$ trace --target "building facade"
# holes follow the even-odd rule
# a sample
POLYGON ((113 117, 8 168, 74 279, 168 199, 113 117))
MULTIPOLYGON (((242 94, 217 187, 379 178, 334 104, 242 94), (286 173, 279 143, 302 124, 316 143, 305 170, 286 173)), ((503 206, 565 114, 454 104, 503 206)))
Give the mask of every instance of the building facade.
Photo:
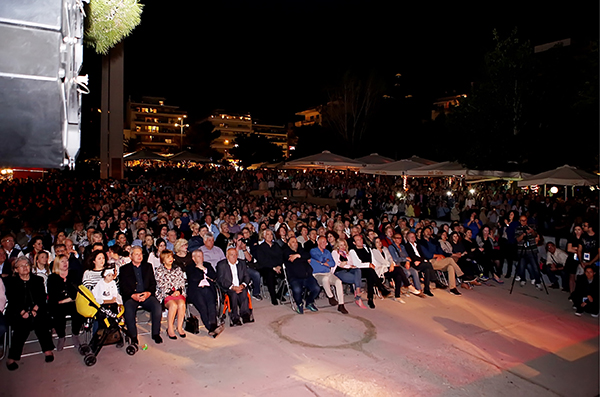
POLYGON ((186 134, 187 112, 182 110, 177 106, 165 105, 165 98, 155 97, 142 97, 142 101, 133 101, 130 99, 127 104, 126 121, 126 128, 124 132, 124 140, 133 140, 136 144, 136 149, 146 148, 158 152, 172 152, 177 151, 183 147, 183 142, 186 134))
POLYGON ((285 157, 289 157, 290 138, 292 140, 291 130, 288 126, 264 124, 252 119, 250 113, 233 113, 222 110, 217 110, 205 120, 212 124, 215 132, 219 131, 219 136, 211 141, 211 148, 223 154, 224 158, 230 158, 230 150, 234 147, 236 136, 240 134, 257 134, 265 136, 275 144, 282 148, 285 157))

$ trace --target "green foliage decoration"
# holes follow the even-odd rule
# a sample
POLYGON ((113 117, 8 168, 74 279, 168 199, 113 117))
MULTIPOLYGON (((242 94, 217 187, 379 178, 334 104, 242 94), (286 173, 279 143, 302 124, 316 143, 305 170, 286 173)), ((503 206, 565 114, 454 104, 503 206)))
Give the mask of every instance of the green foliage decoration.
POLYGON ((136 26, 141 22, 141 16, 143 5, 136 0, 91 0, 85 9, 86 14, 85 25, 85 41, 87 45, 93 47, 97 53, 106 55, 110 49, 131 33, 136 26))

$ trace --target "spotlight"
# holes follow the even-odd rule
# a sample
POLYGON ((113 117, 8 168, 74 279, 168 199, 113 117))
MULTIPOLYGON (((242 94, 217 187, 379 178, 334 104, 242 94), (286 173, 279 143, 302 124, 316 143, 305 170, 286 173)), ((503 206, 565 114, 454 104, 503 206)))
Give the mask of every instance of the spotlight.
POLYGON ((472 194, 476 193, 475 192, 475 189, 471 189, 468 191, 472 194))
POLYGON ((554 186, 550 188, 550 192, 553 194, 559 193, 558 192, 558 188, 555 186, 554 186))
POLYGON ((451 191, 447 191, 446 195, 447 193, 447 196, 452 196, 453 195, 451 191))

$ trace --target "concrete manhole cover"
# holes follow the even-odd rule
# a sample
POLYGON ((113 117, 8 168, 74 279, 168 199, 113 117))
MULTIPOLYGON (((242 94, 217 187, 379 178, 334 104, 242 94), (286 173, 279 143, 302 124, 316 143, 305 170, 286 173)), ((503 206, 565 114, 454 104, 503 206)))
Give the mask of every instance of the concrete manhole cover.
POLYGON ((320 311, 321 312, 301 315, 293 314, 282 316, 271 324, 276 334, 281 338, 289 342, 307 347, 326 348, 346 348, 361 349, 362 345, 376 337, 376 328, 369 320, 356 316, 320 311))

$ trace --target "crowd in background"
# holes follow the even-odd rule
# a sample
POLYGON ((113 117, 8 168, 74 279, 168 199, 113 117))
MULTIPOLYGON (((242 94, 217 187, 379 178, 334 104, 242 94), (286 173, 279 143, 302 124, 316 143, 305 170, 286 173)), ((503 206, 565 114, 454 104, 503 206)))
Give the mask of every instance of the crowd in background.
MULTIPOLYGON (((374 295, 389 296, 402 303, 402 293, 431 297, 430 282, 460 297, 459 287, 471 289, 483 282, 501 283, 514 272, 520 285, 525 287, 527 275, 540 290, 542 273, 547 275, 553 288, 567 290, 578 315, 586 311, 597 316, 598 197, 589 191, 565 200, 518 190, 503 182, 472 186, 456 179, 375 177, 351 172, 257 170, 253 171, 218 168, 171 170, 134 169, 124 181, 94 180, 56 174, 42 180, 13 180, 0 183, 0 230, 3 237, 0 258, 6 289, 0 295, 8 297, 7 320, 21 336, 34 329, 49 362, 54 345, 45 332, 54 327, 59 336, 59 345, 64 343, 64 317, 68 313, 76 317, 73 302, 78 282, 93 289, 100 284, 108 306, 134 300, 140 304, 145 301, 155 323, 159 303, 169 309, 168 338, 184 337, 181 301, 186 300, 184 274, 208 286, 217 280, 240 295, 240 311, 234 323, 252 322, 241 292, 246 286, 254 299, 261 300, 261 284, 266 284, 272 303, 277 305, 282 263, 291 270, 291 293, 299 313, 305 308, 315 311, 314 296, 322 285, 331 304, 344 314, 342 284, 351 284, 357 306, 364 308, 361 297, 362 278, 366 278, 368 306, 374 308, 374 295), (152 272, 143 284, 152 292, 134 291, 116 293, 111 281, 120 277, 128 264, 148 263, 152 272), (242 260, 247 266, 223 275, 222 263, 232 266, 242 260), (17 305, 10 299, 20 299, 25 292, 29 296, 17 305), (305 303, 302 297, 302 288, 310 291, 305 303)), ((203 307, 214 298, 199 287, 194 302, 211 337, 221 333, 214 314, 203 307)), ((20 356, 18 336, 15 350, 8 355, 13 370, 20 356)), ((160 344, 160 335, 153 324, 153 338, 160 344)), ((127 318, 128 328, 135 328, 135 318, 127 318)), ((0 316, 0 332, 5 331, 5 319, 0 316)), ((132 277, 143 277, 131 270, 132 277)))

